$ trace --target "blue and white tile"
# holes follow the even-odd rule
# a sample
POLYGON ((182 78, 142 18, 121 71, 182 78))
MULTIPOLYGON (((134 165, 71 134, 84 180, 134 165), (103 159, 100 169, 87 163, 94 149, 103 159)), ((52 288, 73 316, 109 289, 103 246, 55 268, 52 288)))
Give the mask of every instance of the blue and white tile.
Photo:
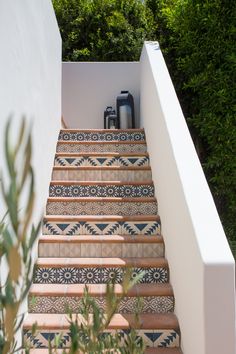
POLYGON ((90 131, 92 132, 86 131, 61 131, 59 135, 59 140, 72 141, 145 141, 145 135, 143 131, 130 131, 126 132, 122 131, 90 131))

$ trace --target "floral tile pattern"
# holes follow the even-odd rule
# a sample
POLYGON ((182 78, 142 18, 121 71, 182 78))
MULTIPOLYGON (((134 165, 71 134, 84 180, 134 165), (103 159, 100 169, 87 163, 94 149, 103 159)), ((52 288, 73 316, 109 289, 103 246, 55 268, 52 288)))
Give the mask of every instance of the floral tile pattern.
POLYGON ((56 165, 54 166, 127 166, 125 167, 132 166, 149 166, 149 158, 146 156, 142 156, 140 157, 136 156, 126 157, 128 156, 120 157, 115 157, 117 156, 111 157, 102 156, 98 157, 88 156, 74 157, 70 157, 56 156, 54 164, 56 165))
POLYGON ((123 222, 119 221, 87 222, 68 222, 64 221, 52 222, 48 222, 45 220, 43 224, 43 234, 46 235, 116 235, 114 234, 123 235, 155 235, 160 234, 160 223, 157 221, 141 221, 133 222, 129 221, 123 222))
POLYGON ((89 131, 86 132, 82 131, 78 132, 70 131, 64 132, 66 131, 61 131, 58 140, 73 141, 145 141, 145 135, 143 131, 131 131, 129 132, 119 131, 113 132, 115 131, 89 131))
POLYGON ((96 144, 83 143, 79 144, 75 143, 63 143, 62 141, 58 141, 57 148, 57 152, 65 152, 69 153, 80 152, 84 153, 93 152, 106 152, 131 153, 145 153, 147 152, 147 148, 146 144, 124 143, 125 144, 119 143, 120 144, 111 143, 107 142, 102 144, 96 144))
POLYGON ((76 184, 70 185, 56 184, 51 184, 49 190, 49 196, 52 197, 113 197, 118 197, 123 198, 128 197, 154 197, 154 187, 152 184, 148 185, 144 184, 136 185, 116 185, 112 184, 102 185, 98 183, 97 185, 86 185, 76 184))
MULTIPOLYGON (((123 274, 125 269, 120 267, 83 267, 79 268, 73 267, 42 267, 36 266, 34 272, 34 283, 41 284, 106 284, 110 282, 121 283, 123 278, 123 274)), ((143 272, 144 274, 141 280, 140 279, 140 283, 164 283, 168 282, 168 269, 160 267, 161 268, 147 267, 149 268, 139 267, 134 267, 132 273, 132 277, 135 278, 139 274, 143 272)))
MULTIPOLYGON (((29 297, 29 312, 34 313, 68 313, 68 310, 74 313, 81 313, 82 301, 81 297, 71 296, 37 296, 29 297)), ((173 312, 174 308, 174 300, 173 296, 146 296, 140 298, 142 306, 142 313, 168 313, 173 312)), ((125 296, 121 301, 117 310, 119 313, 126 314, 130 314, 135 313, 138 306, 138 299, 135 297, 131 297, 125 296)), ((105 311, 106 309, 106 301, 104 297, 98 296, 100 297, 93 297, 98 306, 105 311)))
MULTIPOLYGON (((155 330, 148 330, 142 329, 144 330, 138 330, 138 336, 142 337, 147 347, 147 348, 160 347, 168 347, 172 348, 180 346, 180 338, 179 333, 175 330, 170 329, 168 330, 163 329, 155 330)), ((55 330, 46 330, 48 331, 41 330, 33 336, 31 330, 24 330, 23 336, 24 338, 24 342, 28 344, 30 347, 37 348, 47 348, 50 339, 52 346, 54 346, 54 340, 56 336, 61 335, 62 340, 61 347, 65 348, 70 346, 71 341, 70 340, 70 333, 65 331, 55 330)), ((119 330, 120 333, 128 333, 130 330, 119 330)), ((106 332, 115 332, 107 330, 106 332)))
POLYGON ((118 215, 122 216, 143 215, 157 215, 157 204, 155 201, 147 202, 133 202, 131 201, 127 202, 123 201, 119 202, 103 201, 82 201, 84 202, 76 201, 49 201, 46 207, 46 211, 47 215, 118 215))

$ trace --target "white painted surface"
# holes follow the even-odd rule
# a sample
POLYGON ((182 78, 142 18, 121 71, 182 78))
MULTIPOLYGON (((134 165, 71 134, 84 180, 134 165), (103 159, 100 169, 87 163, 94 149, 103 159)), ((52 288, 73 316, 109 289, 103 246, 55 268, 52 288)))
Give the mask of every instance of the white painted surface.
POLYGON ((232 354, 236 353, 235 340, 235 265, 209 189, 189 133, 176 95, 161 52, 157 43, 147 42, 143 49, 141 59, 141 74, 140 105, 141 126, 145 128, 148 147, 150 155, 154 182, 156 189, 162 223, 162 232, 165 240, 167 257, 170 267, 171 281, 173 285, 176 301, 176 313, 179 319, 182 335, 182 347, 184 354, 232 354))
MULTIPOLYGON (((28 121, 33 122, 33 165, 35 172, 36 201, 35 206, 35 220, 42 216, 47 196, 57 138, 60 127, 61 113, 61 40, 53 8, 50 0, 42 0, 38 1, 26 0, 17 1, 11 0, 0 0, 0 116, 0 169, 4 168, 3 145, 3 137, 7 118, 12 115, 14 119, 13 126, 17 132, 20 118, 25 115, 28 121)), ((3 206, 1 202, 1 214, 3 206)))
POLYGON ((103 117, 103 113, 107 106, 112 106, 116 109, 116 98, 121 90, 129 90, 134 97, 136 121, 137 127, 139 124, 139 97, 140 77, 139 62, 64 62, 62 66, 62 113, 66 124, 69 128, 92 129, 104 128, 103 117))

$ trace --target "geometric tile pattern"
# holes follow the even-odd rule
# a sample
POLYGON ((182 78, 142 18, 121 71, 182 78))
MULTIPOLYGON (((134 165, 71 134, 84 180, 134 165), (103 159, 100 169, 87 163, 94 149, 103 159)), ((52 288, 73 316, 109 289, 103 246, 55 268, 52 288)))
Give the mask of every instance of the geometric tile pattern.
POLYGON ((69 169, 66 167, 57 167, 53 169, 52 180, 73 181, 123 181, 130 182, 134 181, 136 182, 151 181, 152 177, 151 170, 147 169, 125 170, 127 169, 113 169, 113 167, 107 167, 111 170, 104 170, 97 167, 92 167, 89 170, 85 168, 81 167, 76 168, 76 167, 69 169))
POLYGON ((108 157, 104 156, 96 157, 91 156, 71 157, 56 156, 54 164, 56 166, 128 166, 149 166, 149 158, 146 156, 130 156, 132 157, 125 156, 121 157, 113 156, 108 157))
MULTIPOLYGON (((55 267, 46 267, 36 266, 34 272, 34 283, 41 284, 105 284, 113 282, 118 284, 122 282, 123 276, 125 269, 120 267, 83 267, 79 268, 75 267, 65 267, 65 266, 57 268, 55 267)), ((132 269, 132 277, 134 278, 143 271, 144 273, 142 279, 138 282, 143 283, 168 283, 168 269, 162 267, 158 268, 154 267, 150 267, 146 268, 142 267, 136 267, 132 269)))
POLYGON ((147 258, 156 257, 164 257, 164 243, 139 243, 137 241, 133 243, 109 243, 103 242, 95 243, 97 242, 89 243, 62 243, 64 242, 47 243, 39 242, 38 249, 38 253, 39 257, 73 257, 71 258, 80 257, 91 257, 95 258, 104 257, 110 257, 111 255, 114 257, 149 257, 147 258))
POLYGON ((75 222, 58 221, 52 222, 44 221, 43 226, 43 234, 46 235, 110 235, 155 235, 160 234, 160 223, 157 221, 147 221, 135 221, 134 222, 128 221, 108 221, 98 222, 100 221, 90 222, 81 221, 75 222))
POLYGON ((74 184, 72 185, 54 184, 50 185, 49 192, 49 197, 118 197, 122 198, 129 197, 154 197, 154 187, 152 184, 148 185, 114 185, 110 184, 104 185, 88 185, 74 184))
MULTIPOLYGON (((179 347, 180 343, 180 338, 179 334, 176 330, 168 329, 169 330, 163 329, 154 330, 146 329, 141 330, 137 330, 138 337, 142 337, 147 348, 168 347, 170 348, 179 347)), ((53 340, 54 340, 56 336, 61 335, 61 348, 69 348, 71 343, 70 338, 70 334, 68 331, 58 330, 40 330, 33 336, 31 330, 26 330, 25 328, 23 335, 24 343, 29 345, 32 348, 48 348, 49 342, 50 341, 52 346, 54 346, 53 340)), ((117 332, 124 335, 130 332, 128 330, 118 330, 117 332)), ((106 330, 106 332, 115 332, 110 330, 106 330)))
POLYGON ((131 201, 127 202, 123 201, 116 202, 106 201, 86 201, 82 201, 48 201, 46 208, 47 215, 119 215, 123 216, 142 215, 157 215, 157 205, 156 201, 146 202, 136 202, 131 201))
POLYGON ((71 131, 62 131, 60 132, 58 140, 73 141, 144 141, 145 139, 145 135, 143 131, 126 132, 122 131, 122 132, 118 130, 119 131, 113 132, 115 131, 92 131, 94 132, 86 131, 75 132, 71 131))
POLYGON ((146 144, 128 143, 118 143, 120 144, 111 143, 107 142, 102 144, 96 143, 91 144, 85 143, 64 143, 59 141, 57 145, 57 147, 56 151, 59 152, 66 152, 68 153, 81 152, 85 153, 90 152, 104 152, 111 153, 109 152, 128 153, 145 153, 147 152, 147 148, 146 144))
MULTIPOLYGON (((81 313, 82 302, 82 298, 77 296, 37 296, 29 297, 29 313, 68 313, 68 309, 73 313, 81 313)), ((168 313, 173 312, 174 308, 174 296, 148 296, 139 298, 142 305, 142 313, 168 313)), ((135 313, 138 306, 138 301, 136 297, 131 297, 125 296, 121 301, 118 308, 118 312, 124 314, 130 314, 135 313)), ((105 297, 100 296, 98 297, 93 297, 96 303, 101 309, 106 310, 106 301, 105 297)))

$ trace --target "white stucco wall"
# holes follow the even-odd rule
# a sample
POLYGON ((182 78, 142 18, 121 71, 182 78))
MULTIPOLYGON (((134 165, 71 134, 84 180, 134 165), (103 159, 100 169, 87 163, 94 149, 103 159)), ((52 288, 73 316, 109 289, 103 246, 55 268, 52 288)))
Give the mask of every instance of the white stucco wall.
POLYGON ((141 76, 140 105, 141 124, 145 129, 153 176, 162 224, 162 231, 166 247, 166 254, 170 268, 171 282, 173 286, 176 300, 176 311, 180 324, 182 340, 182 347, 184 354, 232 354, 236 353, 235 334, 235 264, 209 189, 193 144, 173 86, 161 52, 157 43, 147 42, 143 49, 141 59, 141 76))
MULTIPOLYGON (((50 0, 40 0, 36 1, 28 0, 0 0, 0 125, 0 168, 4 168, 3 145, 3 137, 7 118, 12 114, 13 120, 13 127, 16 132, 20 118, 25 115, 28 121, 33 122, 33 164, 35 172, 36 195, 35 214, 37 218, 42 215, 48 193, 48 189, 58 133, 60 128, 61 112, 61 40, 53 8, 50 0)), ((3 207, 1 202, 1 213, 3 207)))
POLYGON ((139 89, 140 85, 139 76, 140 78, 139 62, 64 62, 62 66, 62 114, 65 122, 68 128, 95 129, 103 128, 103 113, 107 106, 112 106, 116 109, 116 98, 121 90, 129 90, 134 98, 136 122, 138 128, 139 122, 139 89))

